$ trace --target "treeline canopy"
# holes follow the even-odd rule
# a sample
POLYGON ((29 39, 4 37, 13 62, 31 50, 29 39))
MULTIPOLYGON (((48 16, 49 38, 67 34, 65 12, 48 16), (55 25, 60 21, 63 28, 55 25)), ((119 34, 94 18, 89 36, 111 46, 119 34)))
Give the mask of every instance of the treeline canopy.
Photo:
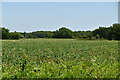
POLYGON ((28 38, 72 38, 87 39, 91 40, 96 39, 100 39, 115 40, 120 40, 120 24, 113 24, 112 26, 108 27, 99 27, 99 28, 92 31, 73 31, 67 28, 63 27, 58 30, 54 31, 37 31, 29 33, 23 32, 24 33, 20 32, 15 32, 17 31, 13 32, 9 32, 9 29, 4 28, 0 28, 0 33, 2 33, 2 35, 0 35, 0 38, 3 39, 13 39, 28 38))

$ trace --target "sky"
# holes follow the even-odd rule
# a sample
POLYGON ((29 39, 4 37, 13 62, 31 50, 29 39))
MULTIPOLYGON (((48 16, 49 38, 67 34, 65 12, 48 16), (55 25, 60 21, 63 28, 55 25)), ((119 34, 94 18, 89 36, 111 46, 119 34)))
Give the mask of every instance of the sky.
POLYGON ((0 0, 3 2, 118 2, 120 0, 0 0))
POLYGON ((0 1, 0 27, 2 24, 2 3, 0 1))
POLYGON ((65 27, 70 29, 74 31, 83 30, 93 30, 98 28, 99 27, 109 26, 113 24, 118 22, 118 3, 116 2, 3 2, 2 5, 2 26, 4 26, 12 31, 24 32, 41 31, 41 30, 48 31, 52 31, 57 30, 62 27, 65 27))

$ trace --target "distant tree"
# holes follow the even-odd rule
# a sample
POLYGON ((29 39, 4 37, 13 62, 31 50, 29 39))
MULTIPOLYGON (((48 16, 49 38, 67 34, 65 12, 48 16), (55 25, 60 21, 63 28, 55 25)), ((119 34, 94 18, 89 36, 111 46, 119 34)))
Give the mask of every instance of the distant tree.
POLYGON ((20 33, 16 32, 11 32, 10 35, 10 39, 19 39, 21 37, 20 33))
POLYGON ((98 34, 96 35, 95 36, 96 39, 100 39, 100 37, 98 34))
POLYGON ((113 26, 109 26, 111 27, 108 27, 108 34, 109 32, 107 39, 110 40, 114 40, 113 30, 113 26))
POLYGON ((20 38, 25 38, 25 37, 21 32, 20 34, 20 38))
POLYGON ((49 31, 47 31, 46 34, 46 38, 52 38, 54 34, 53 32, 49 31))
POLYGON ((79 38, 80 37, 80 33, 77 32, 79 31, 74 31, 73 34, 72 38, 79 38))
POLYGON ((26 32, 22 32, 24 33, 20 33, 24 36, 25 39, 26 35, 26 32))
POLYGON ((10 34, 9 33, 9 29, 7 29, 3 27, 4 28, 0 28, 0 32, 1 30, 0 34, 1 32, 2 34, 1 38, 4 39, 9 39, 10 34))
POLYGON ((12 39, 27 38, 76 38, 93 40, 97 39, 101 39, 116 40, 120 40, 120 24, 113 24, 112 26, 108 27, 99 27, 99 28, 92 31, 73 31, 67 28, 63 27, 58 30, 54 31, 37 31, 29 33, 24 32, 24 33, 15 32, 11 32, 10 34, 9 29, 4 28, 0 28, 0 38, 5 39, 12 39))
POLYGON ((54 36, 56 38, 72 38, 73 32, 71 30, 64 27, 60 28, 59 30, 55 31, 54 36))
POLYGON ((100 28, 93 31, 93 35, 95 36, 99 35, 99 39, 100 38, 108 39, 108 36, 110 32, 108 28, 104 27, 98 27, 100 28))
POLYGON ((109 40, 120 40, 120 24, 113 24, 112 26, 105 28, 107 27, 98 27, 100 28, 93 31, 93 35, 95 36, 99 35, 100 38, 108 39, 109 40))
POLYGON ((73 33, 73 37, 85 39, 91 39, 93 35, 92 31, 74 31, 73 33))
POLYGON ((53 32, 49 31, 37 31, 27 34, 27 38, 29 35, 29 38, 52 38, 53 36, 53 32))
POLYGON ((0 39, 2 39, 2 28, 0 26, 0 39))
POLYGON ((120 40, 120 24, 113 24, 113 27, 111 28, 112 30, 111 31, 112 37, 116 40, 120 40))

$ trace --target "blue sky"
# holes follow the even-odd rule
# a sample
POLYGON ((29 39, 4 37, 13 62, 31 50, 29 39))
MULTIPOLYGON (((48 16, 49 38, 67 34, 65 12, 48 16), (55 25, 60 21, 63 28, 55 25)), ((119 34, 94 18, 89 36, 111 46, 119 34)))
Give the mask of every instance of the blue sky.
POLYGON ((99 27, 100 26, 109 26, 113 24, 118 22, 118 11, 117 2, 4 2, 3 4, 2 2, 3 16, 3 26, 4 26, 12 31, 20 31, 22 32, 27 31, 25 32, 37 31, 41 30, 50 31, 56 30, 63 26, 64 26, 74 31, 81 30, 93 30, 99 27))

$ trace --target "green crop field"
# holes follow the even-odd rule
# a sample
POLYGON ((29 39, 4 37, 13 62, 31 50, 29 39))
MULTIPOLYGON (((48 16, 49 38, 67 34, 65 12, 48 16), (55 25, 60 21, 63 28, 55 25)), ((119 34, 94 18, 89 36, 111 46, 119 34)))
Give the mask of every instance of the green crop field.
POLYGON ((117 78, 119 77, 119 73, 118 69, 119 65, 118 61, 119 57, 118 52, 118 41, 97 40, 93 41, 87 40, 65 39, 22 39, 20 40, 3 40, 2 43, 2 78, 117 78))

